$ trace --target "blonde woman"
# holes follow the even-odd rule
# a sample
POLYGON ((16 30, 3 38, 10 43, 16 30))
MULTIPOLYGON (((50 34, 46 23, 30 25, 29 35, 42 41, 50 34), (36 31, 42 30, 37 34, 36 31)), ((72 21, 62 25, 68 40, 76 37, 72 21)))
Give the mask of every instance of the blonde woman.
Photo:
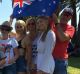
POLYGON ((26 25, 24 21, 22 20, 18 20, 18 22, 17 20, 15 24, 16 38, 18 42, 19 46, 18 45, 19 55, 20 55, 16 62, 17 70, 17 74, 26 74, 26 68, 27 62, 26 61, 28 60, 25 59, 25 55, 27 52, 25 48, 23 48, 21 44, 26 35, 26 25))
POLYGON ((26 22, 27 34, 27 35, 24 40, 22 44, 24 48, 26 48, 28 52, 28 54, 26 54, 26 58, 28 59, 27 63, 28 61, 29 72, 32 74, 36 74, 36 70, 35 72, 36 68, 36 65, 35 67, 36 63, 35 60, 37 55, 35 54, 37 53, 36 50, 37 50, 36 43, 37 45, 36 40, 36 23, 35 19, 31 18, 28 18, 26 22))

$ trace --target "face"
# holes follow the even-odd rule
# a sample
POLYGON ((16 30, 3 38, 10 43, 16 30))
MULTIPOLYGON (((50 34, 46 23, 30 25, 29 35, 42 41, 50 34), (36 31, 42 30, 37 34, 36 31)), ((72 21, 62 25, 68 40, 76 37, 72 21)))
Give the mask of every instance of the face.
POLYGON ((48 22, 46 19, 41 19, 41 18, 37 20, 37 30, 39 31, 43 31, 47 30, 48 22))
POLYGON ((69 23, 68 22, 71 18, 71 14, 67 12, 63 12, 61 15, 60 23, 65 24, 69 23))
POLYGON ((19 24, 15 24, 15 29, 17 33, 23 33, 25 28, 23 25, 19 24))
POLYGON ((28 20, 27 26, 27 30, 30 31, 35 31, 36 29, 36 25, 35 21, 31 20, 29 22, 28 20))
POLYGON ((7 28, 2 28, 0 29, 2 36, 4 36, 8 35, 9 31, 7 28))

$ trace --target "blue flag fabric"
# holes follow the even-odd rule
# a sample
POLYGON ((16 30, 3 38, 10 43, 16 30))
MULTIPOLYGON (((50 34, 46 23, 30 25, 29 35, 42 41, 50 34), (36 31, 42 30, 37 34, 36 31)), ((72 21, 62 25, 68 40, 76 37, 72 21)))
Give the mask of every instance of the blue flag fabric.
MULTIPOLYGON (((15 5, 13 10, 13 17, 15 17, 15 18, 19 18, 19 17, 25 17, 25 16, 50 16, 55 11, 57 6, 57 7, 60 1, 60 0, 30 0, 30 2, 27 2, 27 0, 23 1, 23 4, 22 7, 19 6, 19 3, 15 5)), ((28 1, 29 1, 29 0, 28 1)))

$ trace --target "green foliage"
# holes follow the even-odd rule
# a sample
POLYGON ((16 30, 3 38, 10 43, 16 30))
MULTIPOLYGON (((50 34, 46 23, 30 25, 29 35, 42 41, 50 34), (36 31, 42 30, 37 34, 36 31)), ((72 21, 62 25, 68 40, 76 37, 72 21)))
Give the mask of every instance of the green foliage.
POLYGON ((68 69, 68 74, 80 74, 80 57, 70 57, 68 63, 69 64, 68 69))

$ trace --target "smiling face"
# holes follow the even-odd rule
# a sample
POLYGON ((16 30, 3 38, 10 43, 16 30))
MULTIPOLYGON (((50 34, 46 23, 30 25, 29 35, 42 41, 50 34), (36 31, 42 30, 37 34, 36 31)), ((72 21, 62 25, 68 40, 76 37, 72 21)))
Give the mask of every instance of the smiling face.
POLYGON ((45 17, 40 17, 37 21, 37 30, 40 31, 46 31, 49 24, 49 22, 47 18, 45 17))
POLYGON ((21 20, 18 20, 15 25, 15 29, 17 33, 21 34, 26 33, 26 27, 25 29, 26 25, 25 22, 21 20))
POLYGON ((30 31, 31 32, 36 30, 36 21, 34 19, 30 18, 26 21, 26 25, 27 31, 30 31))

